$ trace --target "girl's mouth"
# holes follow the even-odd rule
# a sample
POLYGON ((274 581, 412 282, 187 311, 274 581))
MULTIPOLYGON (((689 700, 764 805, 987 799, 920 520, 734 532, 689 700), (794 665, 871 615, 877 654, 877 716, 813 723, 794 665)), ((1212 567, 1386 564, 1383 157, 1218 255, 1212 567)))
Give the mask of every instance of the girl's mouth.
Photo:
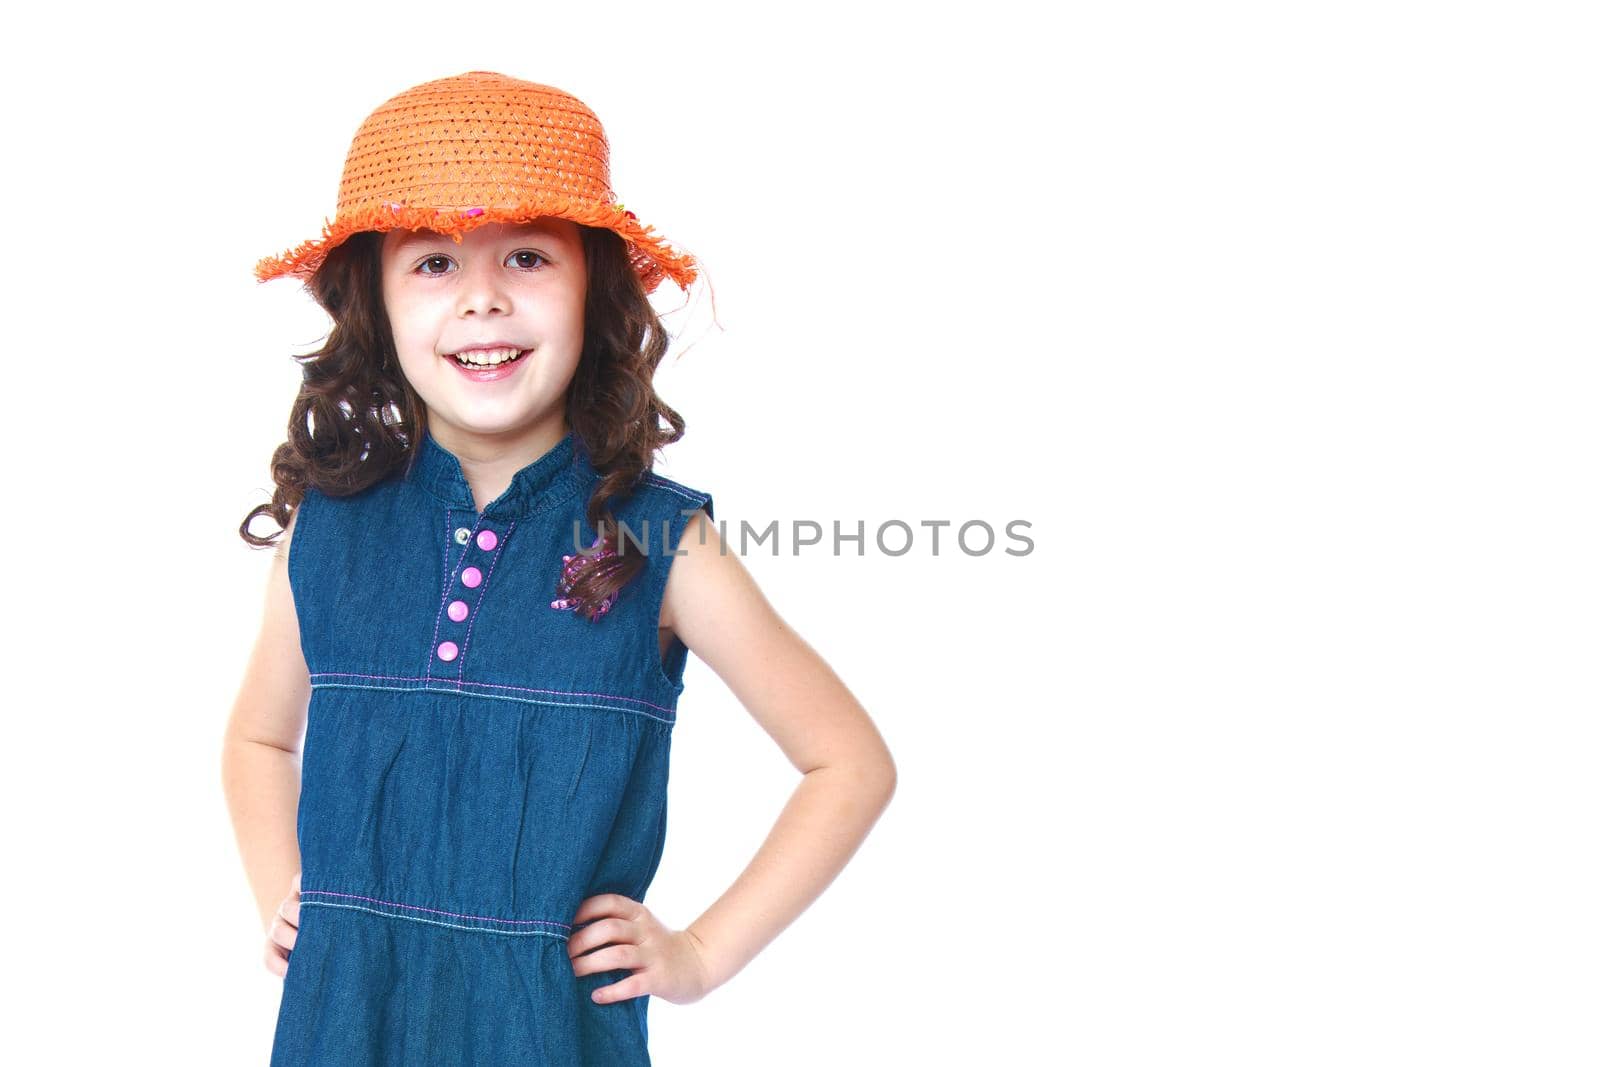
POLYGON ((515 355, 494 364, 482 364, 466 361, 455 355, 444 357, 469 380, 479 382, 489 382, 503 379, 512 375, 532 350, 520 350, 515 355))

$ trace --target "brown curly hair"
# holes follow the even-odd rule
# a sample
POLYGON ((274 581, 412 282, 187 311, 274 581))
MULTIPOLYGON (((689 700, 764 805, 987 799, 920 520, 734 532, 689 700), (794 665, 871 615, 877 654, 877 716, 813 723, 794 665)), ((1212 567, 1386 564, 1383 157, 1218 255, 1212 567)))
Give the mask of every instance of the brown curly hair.
MULTIPOLYGON (((239 527, 240 537, 255 548, 271 546, 281 538, 308 486, 334 497, 357 493, 399 472, 409 472, 416 453, 417 429, 426 425, 426 407, 401 372, 381 289, 381 232, 361 232, 336 247, 306 285, 334 324, 320 350, 294 357, 302 366, 303 381, 291 409, 287 440, 276 448, 270 462, 275 487, 271 502, 251 509, 239 527), (251 521, 265 513, 281 527, 265 538, 250 532, 251 521)), ((568 597, 578 613, 591 620, 599 615, 602 604, 646 568, 642 554, 622 550, 609 501, 627 496, 652 465, 656 452, 683 437, 685 421, 656 394, 652 378, 671 341, 629 261, 626 243, 613 231, 579 225, 588 271, 583 350, 565 399, 566 419, 600 474, 585 513, 600 539, 583 554, 568 597)))

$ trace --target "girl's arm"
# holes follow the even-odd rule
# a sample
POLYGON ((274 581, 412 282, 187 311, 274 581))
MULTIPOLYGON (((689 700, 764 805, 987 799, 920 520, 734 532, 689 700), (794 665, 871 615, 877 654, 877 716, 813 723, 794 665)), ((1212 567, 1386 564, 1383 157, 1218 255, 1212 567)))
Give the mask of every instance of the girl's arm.
POLYGON ((822 658, 778 616, 734 552, 725 552, 715 528, 701 510, 688 523, 668 577, 662 619, 694 653, 717 673, 803 776, 762 846, 732 886, 684 931, 700 950, 714 987, 730 979, 815 900, 850 859, 888 803, 896 784, 896 769, 884 741, 866 712, 822 658))
POLYGON ((287 571, 288 548, 298 514, 296 508, 272 560, 262 625, 224 735, 221 778, 241 854, 265 931, 269 930, 278 906, 290 892, 300 865, 296 828, 300 783, 299 755, 311 693, 309 673, 302 654, 298 624, 287 571))

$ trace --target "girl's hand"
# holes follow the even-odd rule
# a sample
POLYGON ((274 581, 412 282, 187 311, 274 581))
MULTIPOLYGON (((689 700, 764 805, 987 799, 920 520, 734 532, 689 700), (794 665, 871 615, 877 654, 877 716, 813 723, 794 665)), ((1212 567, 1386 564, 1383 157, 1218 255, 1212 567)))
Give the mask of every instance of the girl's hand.
POLYGON ((571 933, 567 945, 576 976, 622 968, 634 970, 632 976, 598 988, 591 995, 595 1003, 611 1003, 643 995, 653 995, 681 1005, 699 1000, 713 988, 702 944, 690 932, 667 929, 642 903, 620 894, 601 894, 583 900, 573 920, 574 924, 599 920, 571 933))
POLYGON ((269 928, 265 952, 265 964, 267 969, 281 978, 286 975, 288 964, 288 955, 295 942, 298 928, 301 872, 297 872, 292 881, 291 891, 278 906, 275 916, 269 928))

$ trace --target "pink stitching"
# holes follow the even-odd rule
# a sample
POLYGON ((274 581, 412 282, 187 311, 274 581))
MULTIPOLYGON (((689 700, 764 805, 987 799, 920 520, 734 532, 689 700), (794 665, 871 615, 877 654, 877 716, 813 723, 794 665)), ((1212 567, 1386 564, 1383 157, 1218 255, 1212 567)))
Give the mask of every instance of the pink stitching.
POLYGON ((445 572, 441 589, 440 612, 436 612, 435 626, 431 643, 427 651, 428 665, 426 669, 430 680, 432 663, 437 652, 440 615, 448 598, 450 580, 454 572, 449 560, 449 545, 453 536, 452 521, 453 509, 446 507, 446 530, 444 560, 445 572))
POLYGON ((300 895, 327 895, 357 899, 380 904, 450 916, 511 924, 539 924, 560 926, 570 930, 570 924, 549 920, 512 920, 450 912, 434 909, 391 902, 354 894, 312 890, 302 890, 300 895))
MULTIPOLYGON (((374 689, 406 693, 448 693, 492 697, 498 697, 498 694, 477 694, 461 688, 449 678, 435 679, 448 688, 440 688, 430 685, 401 687, 381 686, 362 686, 346 682, 312 682, 312 690, 333 689, 374 689)), ((506 699, 518 702, 573 710, 594 709, 615 711, 642 716, 672 726, 675 721, 675 713, 663 716, 641 709, 619 708, 612 704, 594 704, 570 702, 552 702, 529 697, 513 696, 506 699)))
MULTIPOLYGON (((498 538, 489 569, 479 589, 477 601, 470 616, 468 631, 464 638, 458 660, 457 682, 461 682, 468 649, 483 598, 488 590, 494 569, 514 530, 516 522, 512 521, 508 526, 503 536, 498 538)), ((469 541, 469 545, 474 542, 475 538, 469 541)))
POLYGON ((442 580, 440 597, 442 601, 447 595, 449 579, 452 572, 449 558, 450 548, 453 539, 452 518, 452 509, 447 507, 445 515, 446 522, 443 559, 444 565, 444 572, 442 580))
MULTIPOLYGON (((478 686, 541 694, 598 697, 639 704, 673 714, 674 709, 640 699, 596 692, 568 691, 532 688, 491 683, 482 683, 462 680, 458 684, 469 686, 478 686)), ((391 680, 415 682, 442 680, 450 680, 431 677, 379 676, 366 674, 343 672, 314 672, 309 677, 352 677, 373 680, 391 680)))

